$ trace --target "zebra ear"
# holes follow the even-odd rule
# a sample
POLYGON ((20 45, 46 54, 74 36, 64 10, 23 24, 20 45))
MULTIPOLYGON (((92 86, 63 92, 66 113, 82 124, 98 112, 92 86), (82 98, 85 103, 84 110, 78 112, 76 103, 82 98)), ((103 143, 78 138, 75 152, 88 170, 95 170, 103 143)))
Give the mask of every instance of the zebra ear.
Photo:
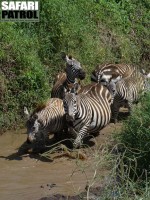
POLYGON ((118 75, 120 76, 117 76, 117 77, 110 80, 110 82, 116 83, 123 78, 121 77, 123 76, 118 75))
POLYGON ((69 55, 69 59, 72 60, 73 59, 72 55, 69 55))
POLYGON ((24 107, 24 113, 27 119, 29 119, 30 115, 28 110, 27 107, 24 107))
POLYGON ((149 78, 150 78, 150 73, 148 73, 146 77, 149 78))
MULTIPOLYGON (((67 53, 62 52, 61 54, 61 58, 68 63, 71 59, 72 61, 72 57, 69 56, 69 57, 65 54, 67 53)), ((70 63, 69 62, 69 64, 70 64, 70 63)))
POLYGON ((146 75, 146 73, 144 69, 141 69, 141 73, 144 75, 146 75))
POLYGON ((36 114, 34 114, 32 118, 35 120, 39 119, 38 118, 38 115, 36 114))
POLYGON ((67 56, 65 52, 61 52, 61 58, 66 61, 66 56, 67 56))

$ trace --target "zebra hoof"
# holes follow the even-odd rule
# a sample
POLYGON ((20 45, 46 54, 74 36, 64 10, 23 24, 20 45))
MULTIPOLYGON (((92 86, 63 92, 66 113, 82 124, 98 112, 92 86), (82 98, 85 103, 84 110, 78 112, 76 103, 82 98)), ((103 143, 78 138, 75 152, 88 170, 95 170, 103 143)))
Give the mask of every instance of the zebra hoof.
POLYGON ((111 119, 111 121, 109 122, 116 124, 117 123, 117 119, 111 119))
POLYGON ((114 124, 116 124, 117 123, 117 119, 114 119, 114 124))

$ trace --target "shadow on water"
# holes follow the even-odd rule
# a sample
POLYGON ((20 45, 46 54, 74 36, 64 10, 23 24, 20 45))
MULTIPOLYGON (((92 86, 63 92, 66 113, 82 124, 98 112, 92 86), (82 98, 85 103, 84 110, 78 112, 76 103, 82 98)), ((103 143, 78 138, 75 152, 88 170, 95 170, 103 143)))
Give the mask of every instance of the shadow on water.
MULTIPOLYGON (((11 154, 7 156, 4 156, 0 155, 0 159, 1 158, 8 160, 13 160, 20 161, 24 159, 22 158, 28 157, 32 159, 41 160, 39 161, 46 162, 52 162, 53 160, 53 159, 42 156, 43 153, 50 151, 51 151, 53 155, 53 151, 54 152, 56 153, 58 157, 62 155, 62 151, 66 151, 63 149, 62 150, 61 144, 63 144, 67 149, 72 151, 73 150, 72 145, 72 140, 68 139, 63 140, 61 141, 57 141, 53 138, 51 138, 48 143, 46 147, 43 147, 45 148, 39 146, 39 147, 34 148, 34 144, 31 144, 26 141, 18 148, 17 147, 16 152, 11 154)), ((85 149, 91 147, 95 145, 95 142, 89 140, 94 137, 92 136, 87 136, 84 141, 84 145, 81 147, 85 149)))
MULTIPOLYGON (((62 153, 65 150, 61 148, 61 144, 65 145, 69 151, 70 150, 73 151, 73 138, 67 135, 64 135, 63 138, 59 139, 57 137, 57 139, 52 136, 49 140, 47 145, 44 148, 40 146, 36 146, 36 148, 34 148, 34 144, 30 144, 26 141, 24 141, 23 143, 22 139, 23 137, 21 137, 22 144, 18 147, 20 148, 15 149, 16 152, 13 151, 10 155, 5 156, 1 154, 0 157, 0 158, 11 161, 12 160, 21 161, 26 157, 30 157, 28 158, 39 160, 43 162, 52 162, 51 157, 47 158, 41 155, 42 154, 49 151, 53 153, 54 152, 53 149, 56 149, 55 153, 56 155, 61 157, 62 153)), ((82 148, 86 149, 95 145, 95 142, 94 142, 90 139, 94 137, 93 136, 89 136, 84 139, 84 146, 83 144, 82 148)), ((17 133, 18 135, 18 132, 15 132, 13 139, 13 141, 18 140, 17 133)), ((26 132, 25 130, 21 130, 21 132, 19 132, 19 134, 23 135, 27 133, 26 132)), ((10 133, 6 135, 12 135, 12 132, 10 132, 10 133)), ((8 140, 11 140, 11 137, 9 137, 8 140)), ((5 140, 7 140, 6 138, 5 140)), ((17 143, 18 145, 18 142, 17 143)))
MULTIPOLYGON (((29 144, 25 141, 17 150, 16 148, 16 152, 11 154, 7 156, 4 156, 0 155, 0 159, 1 158, 8 160, 11 160, 9 161, 14 160, 19 161, 23 160, 24 157, 28 157, 32 159, 36 159, 44 162, 50 162, 51 160, 41 156, 40 153, 43 153, 44 149, 40 149, 37 151, 29 152, 32 151, 33 145, 31 144, 29 144)), ((46 152, 46 149, 45 150, 46 152)))

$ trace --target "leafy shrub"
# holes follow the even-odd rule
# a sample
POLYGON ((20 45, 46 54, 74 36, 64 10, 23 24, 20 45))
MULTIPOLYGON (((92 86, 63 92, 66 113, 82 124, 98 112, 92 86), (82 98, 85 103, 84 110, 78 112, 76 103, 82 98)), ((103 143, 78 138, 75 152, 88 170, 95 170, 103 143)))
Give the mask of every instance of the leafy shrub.
POLYGON ((89 82, 90 73, 98 63, 116 62, 133 63, 143 67, 148 70, 149 64, 149 36, 148 21, 149 5, 148 0, 141 1, 133 0, 132 2, 127 0, 78 0, 45 0, 40 2, 40 23, 8 22, 1 22, 0 25, 0 79, 2 76, 0 92, 2 92, 3 99, 0 103, 0 127, 10 128, 21 122, 22 116, 22 111, 24 104, 31 109, 39 102, 49 98, 54 76, 60 71, 64 70, 64 64, 60 57, 61 51, 71 54, 80 61, 83 67, 87 72, 85 83, 89 82))
POLYGON ((145 173, 150 179, 150 161, 149 157, 150 153, 150 93, 149 93, 141 99, 141 104, 138 105, 138 107, 135 107, 133 112, 131 116, 125 121, 123 128, 119 136, 119 141, 124 145, 122 149, 121 149, 123 153, 122 152, 123 160, 124 164, 128 166, 131 171, 131 174, 130 174, 132 178, 145 177, 145 173))

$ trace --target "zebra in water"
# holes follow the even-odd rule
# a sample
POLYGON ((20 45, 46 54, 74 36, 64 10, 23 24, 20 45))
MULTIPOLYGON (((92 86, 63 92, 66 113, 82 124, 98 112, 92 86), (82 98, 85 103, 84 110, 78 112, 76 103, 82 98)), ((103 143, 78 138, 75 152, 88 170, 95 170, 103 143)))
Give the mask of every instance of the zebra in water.
POLYGON ((41 141, 45 143, 45 142, 48 138, 48 136, 50 133, 57 137, 58 136, 63 133, 61 132, 66 129, 65 125, 66 125, 65 113, 64 111, 63 102, 61 99, 57 98, 52 98, 46 103, 37 107, 33 112, 31 115, 29 113, 26 107, 24 108, 24 112, 27 118, 26 126, 27 130, 27 140, 29 143, 33 143, 35 142, 39 143, 41 141))
POLYGON ((125 78, 120 80, 116 83, 115 84, 111 84, 111 82, 107 85, 109 88, 109 90, 112 90, 114 100, 112 106, 112 118, 114 121, 115 124, 117 121, 119 111, 120 107, 125 106, 129 109, 129 113, 132 109, 132 107, 133 103, 137 103, 141 94, 147 90, 147 86, 145 81, 145 77, 140 73, 137 71, 136 71, 131 75, 133 76, 127 77, 125 78))
POLYGON ((76 148, 80 146, 84 137, 89 134, 93 134, 98 133, 100 129, 101 129, 109 123, 111 116, 111 95, 107 89, 107 88, 102 85, 98 84, 91 84, 89 85, 84 87, 77 96, 75 93, 66 93, 64 99, 63 98, 65 112, 66 114, 66 118, 71 134, 75 134, 75 139, 73 144, 74 148, 76 148))
POLYGON ((51 96, 53 98, 58 98, 63 99, 64 93, 65 92, 68 90, 68 85, 71 84, 80 85, 80 81, 77 80, 83 80, 85 77, 85 72, 82 68, 80 62, 79 62, 70 56, 69 57, 64 53, 62 53, 62 59, 66 62, 66 66, 65 73, 61 73, 57 80, 52 89, 51 96))
POLYGON ((136 68, 130 65, 122 64, 104 64, 102 65, 98 65, 94 71, 92 72, 91 77, 91 81, 97 82, 99 83, 103 83, 105 85, 111 81, 109 80, 113 80, 116 81, 116 82, 122 78, 128 77, 128 76, 132 75, 132 74, 135 69, 136 68))

